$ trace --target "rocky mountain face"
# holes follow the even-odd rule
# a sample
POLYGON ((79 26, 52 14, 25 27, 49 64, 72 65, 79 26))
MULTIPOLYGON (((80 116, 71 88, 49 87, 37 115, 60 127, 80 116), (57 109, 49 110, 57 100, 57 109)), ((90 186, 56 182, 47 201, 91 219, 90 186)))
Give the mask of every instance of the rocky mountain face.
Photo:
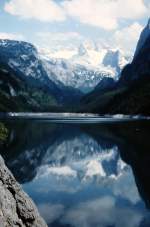
POLYGON ((48 73, 50 79, 57 84, 62 83, 66 86, 69 86, 80 90, 81 92, 86 93, 94 89, 94 88, 104 77, 108 77, 110 74, 109 69, 108 71, 104 70, 95 69, 91 67, 83 66, 85 65, 73 64, 67 60, 59 59, 49 59, 48 61, 44 61, 43 64, 45 68, 45 69, 48 73))
POLYGON ((90 95, 86 99, 86 103, 85 107, 86 111, 103 113, 118 114, 116 113, 129 114, 139 114, 150 115, 150 38, 149 21, 148 24, 145 28, 141 35, 139 40, 134 58, 131 64, 128 64, 123 70, 120 77, 119 81, 115 85, 114 89, 109 89, 101 94, 101 91, 92 93, 92 99, 90 95))
MULTIPOLYGON (((42 64, 38 56, 38 54, 36 48, 31 44, 24 42, 9 40, 0 40, 0 63, 4 65, 5 64, 6 66, 6 64, 15 71, 20 73, 22 77, 24 77, 26 80, 37 83, 39 82, 47 84, 48 80, 46 73, 43 68, 42 64)), ((49 82, 49 87, 53 86, 53 83, 52 85, 50 80, 49 82)))
POLYGON ((126 62, 125 58, 119 50, 117 51, 102 49, 91 49, 94 47, 85 47, 84 45, 80 45, 76 54, 75 54, 69 59, 56 59, 48 57, 43 53, 39 53, 37 49, 31 44, 26 42, 9 40, 0 40, 0 73, 1 89, 0 93, 1 103, 1 111, 23 111, 27 110, 36 111, 60 111, 64 106, 78 103, 84 93, 87 93, 93 90, 98 84, 99 88, 104 82, 103 78, 113 78, 116 82, 119 77, 120 71, 126 62), (3 99, 4 97, 6 105, 3 105, 3 99), (93 66, 95 61, 96 61, 97 66, 93 66))
MULTIPOLYGON (((76 102, 82 95, 82 93, 73 87, 65 86, 62 82, 56 83, 50 79, 50 75, 53 72, 47 72, 41 59, 40 58, 36 49, 33 45, 25 42, 14 41, 8 40, 0 40, 0 71, 1 101, 4 97, 6 101, 6 105, 4 104, 5 108, 1 108, 1 111, 10 110, 20 111, 20 110, 30 110, 45 111, 49 110, 50 111, 56 106, 60 106, 65 105, 73 101, 76 102), (8 103, 10 108, 7 108, 7 103, 8 103), (15 101, 16 105, 12 105, 15 101), (18 106, 19 108, 14 108, 18 106), (24 106, 24 108, 21 107, 24 106)), ((2 100, 1 105, 4 105, 2 100)))
POLYGON ((135 80, 141 79, 146 76, 150 74, 150 19, 147 25, 142 32, 138 42, 134 57, 132 63, 126 66, 122 72, 122 75, 120 79, 120 84, 125 83, 130 83, 135 80))
POLYGON ((109 66, 115 69, 117 75, 118 72, 118 76, 121 72, 121 71, 123 68, 127 63, 127 59, 124 57, 122 52, 118 50, 108 50, 105 56, 104 55, 103 64, 106 68, 107 67, 109 66))
POLYGON ((76 53, 69 60, 47 57, 44 53, 40 54, 33 45, 26 42, 7 40, 0 40, 0 64, 1 98, 1 111, 44 111, 65 111, 66 106, 70 105, 76 105, 83 96, 83 94, 88 93, 98 88, 101 90, 112 87, 119 78, 121 70, 127 62, 127 59, 120 50, 113 50, 104 48, 100 49, 80 45, 76 53), (3 105, 3 99, 4 97, 6 105, 3 105))
POLYGON ((40 216, 38 212, 36 207, 32 201, 28 196, 22 189, 20 185, 18 184, 13 176, 6 166, 1 156, 0 157, 0 192, 1 190, 0 197, 0 211, 1 209, 0 216, 0 226, 17 227, 17 226, 24 227, 28 226, 29 227, 45 227, 47 226, 43 219, 40 216))
POLYGON ((57 84, 60 82, 65 85, 73 87, 80 90, 84 93, 87 93, 91 91, 100 83, 102 79, 106 77, 110 77, 117 81, 119 78, 120 73, 122 68, 127 64, 128 60, 120 50, 113 50, 104 48, 100 49, 96 49, 92 47, 87 47, 81 44, 77 50, 72 56, 67 59, 57 58, 53 58, 48 55, 42 51, 41 55, 43 59, 43 63, 47 72, 48 72, 49 78, 57 84))
POLYGON ((51 93, 48 88, 44 86, 40 86, 36 84, 31 83, 28 83, 24 77, 20 76, 20 73, 16 72, 12 69, 6 65, 0 65, 0 110, 4 112, 15 111, 42 111, 47 110, 47 111, 51 109, 51 106, 56 106, 57 104, 56 98, 51 93))

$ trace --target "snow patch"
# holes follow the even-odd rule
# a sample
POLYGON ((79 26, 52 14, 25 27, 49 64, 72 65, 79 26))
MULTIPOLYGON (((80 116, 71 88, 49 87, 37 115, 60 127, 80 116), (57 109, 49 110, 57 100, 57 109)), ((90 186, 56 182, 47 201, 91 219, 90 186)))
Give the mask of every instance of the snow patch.
POLYGON ((106 175, 106 174, 103 168, 101 163, 96 160, 92 160, 87 164, 86 169, 87 169, 85 174, 85 178, 90 177, 90 178, 94 176, 98 175, 102 177, 105 177, 106 175))

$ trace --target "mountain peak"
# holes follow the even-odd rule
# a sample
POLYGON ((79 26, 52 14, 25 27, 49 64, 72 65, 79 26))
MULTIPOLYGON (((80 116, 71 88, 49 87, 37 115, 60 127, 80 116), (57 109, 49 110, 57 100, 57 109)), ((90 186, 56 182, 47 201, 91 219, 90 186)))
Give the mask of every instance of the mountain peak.
POLYGON ((104 57, 103 62, 102 62, 105 67, 110 67, 115 68, 117 73, 119 74, 122 68, 127 64, 127 60, 124 56, 121 50, 117 49, 110 49, 109 51, 108 49, 104 57))

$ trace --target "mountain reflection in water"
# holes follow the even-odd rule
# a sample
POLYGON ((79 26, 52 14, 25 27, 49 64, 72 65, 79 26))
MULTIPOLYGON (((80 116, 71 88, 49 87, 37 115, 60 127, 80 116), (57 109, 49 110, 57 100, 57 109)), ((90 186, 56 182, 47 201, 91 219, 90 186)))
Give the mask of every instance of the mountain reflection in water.
POLYGON ((149 183, 150 175, 150 121, 141 121, 125 123, 99 124, 90 125, 52 124, 47 121, 33 121, 4 121, 9 131, 9 136, 7 140, 1 147, 1 154, 4 158, 8 167, 10 168, 16 178, 22 185, 25 191, 31 196, 48 225, 54 227, 69 227, 67 226, 79 227, 146 227, 150 226, 150 187, 149 183))

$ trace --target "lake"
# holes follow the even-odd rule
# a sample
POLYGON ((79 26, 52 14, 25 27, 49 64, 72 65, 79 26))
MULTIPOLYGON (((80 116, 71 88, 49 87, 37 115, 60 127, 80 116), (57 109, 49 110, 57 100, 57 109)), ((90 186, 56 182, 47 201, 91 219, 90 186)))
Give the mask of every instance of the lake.
POLYGON ((9 135, 7 139, 0 146, 1 153, 7 165, 23 188, 33 200, 37 206, 41 214, 49 226, 56 227, 146 227, 150 226, 150 186, 149 182, 150 178, 150 121, 146 120, 111 122, 92 123, 76 124, 71 123, 52 122, 48 120, 28 120, 18 119, 8 120, 6 119, 2 121, 8 129, 9 135))

